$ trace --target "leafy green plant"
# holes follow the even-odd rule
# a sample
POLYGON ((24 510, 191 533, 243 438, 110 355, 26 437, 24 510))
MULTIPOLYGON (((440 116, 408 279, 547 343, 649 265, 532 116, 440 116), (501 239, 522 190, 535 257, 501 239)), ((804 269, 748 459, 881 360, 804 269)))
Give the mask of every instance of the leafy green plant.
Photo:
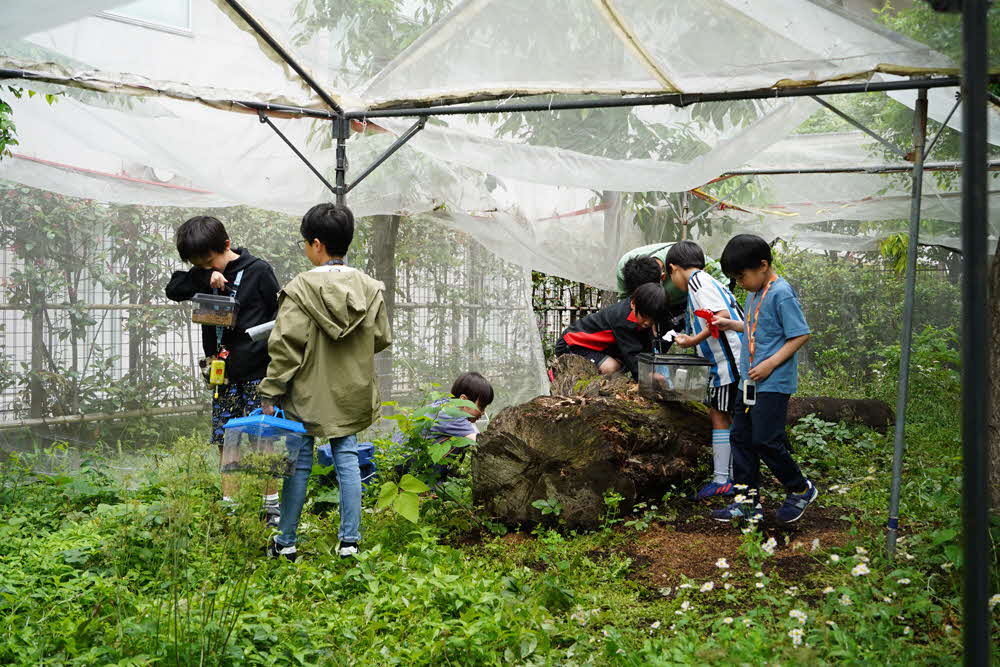
POLYGON ((621 504, 624 499, 622 495, 613 490, 608 489, 603 496, 604 510, 601 516, 601 530, 607 532, 611 530, 614 526, 622 521, 620 516, 621 508, 621 504))
POLYGON ((386 482, 381 486, 376 506, 376 510, 383 510, 391 507, 394 512, 414 523, 418 523, 420 511, 419 507, 420 501, 419 494, 424 493, 430 490, 429 486, 412 475, 407 474, 402 477, 398 483, 391 481, 386 482))
POLYGON ((547 499, 539 499, 532 502, 531 506, 541 511, 543 516, 550 516, 557 518, 562 514, 563 508, 561 503, 557 500, 553 498, 547 499))

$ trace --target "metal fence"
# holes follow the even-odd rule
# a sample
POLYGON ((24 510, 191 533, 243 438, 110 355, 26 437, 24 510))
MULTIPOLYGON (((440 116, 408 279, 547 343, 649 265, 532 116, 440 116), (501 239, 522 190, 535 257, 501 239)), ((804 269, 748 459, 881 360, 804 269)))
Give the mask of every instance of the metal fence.
MULTIPOLYGON (((118 291, 108 274, 128 282, 131 268, 124 257, 112 261, 104 251, 94 266, 68 281, 59 276, 60 289, 36 294, 26 291, 32 264, 11 246, 0 248, 0 425, 37 419, 77 421, 126 412, 145 414, 204 408, 211 394, 202 381, 198 360, 202 355, 201 327, 190 322, 191 305, 167 302, 162 290, 176 261, 170 253, 174 221, 145 230, 158 243, 155 251, 145 259, 159 268, 144 290, 118 291)), ((446 389, 456 375, 470 369, 479 370, 498 383, 527 370, 525 348, 531 335, 531 315, 526 302, 526 271, 500 261, 463 234, 442 230, 433 233, 437 259, 403 259, 397 263, 393 319, 394 345, 376 360, 383 397, 406 401, 424 391, 432 381, 446 389)), ((53 280, 53 265, 38 269, 37 281, 53 280)), ((358 245, 358 264, 365 269, 364 248, 358 245)), ((102 236, 99 245, 114 242, 102 236)))
POLYGON ((602 292, 599 288, 540 273, 533 272, 532 303, 544 354, 547 359, 553 355, 555 345, 564 329, 580 318, 597 311, 602 307, 602 292))

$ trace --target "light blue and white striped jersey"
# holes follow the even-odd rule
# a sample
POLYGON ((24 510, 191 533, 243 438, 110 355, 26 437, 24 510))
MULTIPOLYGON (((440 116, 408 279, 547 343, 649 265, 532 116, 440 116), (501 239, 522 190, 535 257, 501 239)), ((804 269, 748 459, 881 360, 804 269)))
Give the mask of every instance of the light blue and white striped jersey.
MULTIPOLYGON (((707 322, 693 313, 698 310, 709 310, 713 312, 727 311, 729 319, 744 320, 743 312, 730 290, 705 271, 699 270, 691 274, 688 283, 687 316, 687 329, 689 334, 697 335, 707 328, 707 322)), ((710 382, 711 386, 723 386, 739 381, 740 362, 744 346, 744 336, 743 332, 721 331, 718 339, 710 336, 696 348, 699 355, 712 362, 710 382)))

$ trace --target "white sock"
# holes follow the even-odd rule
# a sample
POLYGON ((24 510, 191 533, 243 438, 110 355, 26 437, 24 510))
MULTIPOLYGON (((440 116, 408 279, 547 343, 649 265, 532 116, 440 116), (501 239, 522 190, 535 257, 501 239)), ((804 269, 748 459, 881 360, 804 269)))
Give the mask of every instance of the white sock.
POLYGON ((730 436, 730 429, 712 429, 713 464, 714 476, 713 481, 720 484, 727 482, 730 478, 731 451, 730 436))

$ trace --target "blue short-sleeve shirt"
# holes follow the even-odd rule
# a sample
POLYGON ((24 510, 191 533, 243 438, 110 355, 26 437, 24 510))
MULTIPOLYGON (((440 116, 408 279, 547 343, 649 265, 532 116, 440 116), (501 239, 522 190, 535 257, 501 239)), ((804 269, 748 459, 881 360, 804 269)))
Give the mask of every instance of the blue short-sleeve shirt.
MULTIPOLYGON (((760 298, 763 293, 763 288, 758 292, 748 294, 744 309, 747 322, 745 337, 749 341, 758 303, 760 303, 759 320, 756 320, 754 366, 772 356, 791 338, 811 333, 796 293, 788 282, 779 277, 768 291, 761 303, 760 298)), ((798 366, 796 354, 774 370, 768 378, 757 385, 757 391, 793 394, 797 389, 798 366)), ((749 345, 740 362, 741 384, 742 388, 742 378, 748 378, 749 365, 749 345)))

